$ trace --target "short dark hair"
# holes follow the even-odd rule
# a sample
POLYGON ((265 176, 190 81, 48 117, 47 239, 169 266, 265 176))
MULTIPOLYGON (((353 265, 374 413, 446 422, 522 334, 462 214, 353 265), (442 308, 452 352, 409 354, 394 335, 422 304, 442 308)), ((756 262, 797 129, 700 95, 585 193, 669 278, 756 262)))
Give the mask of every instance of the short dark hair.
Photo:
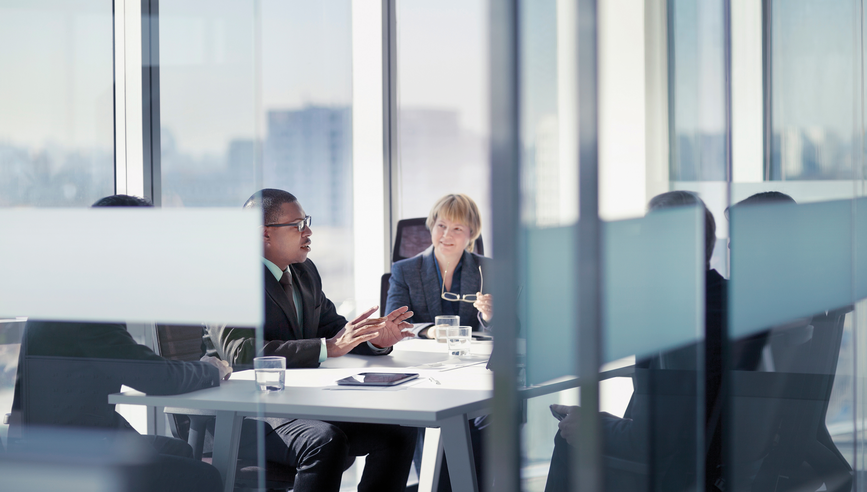
POLYGON ((710 260, 712 256, 716 240, 716 226, 714 217, 705 204, 694 192, 680 190, 663 193, 652 198, 648 205, 648 212, 661 209, 683 206, 701 205, 704 210, 705 216, 705 251, 706 267, 710 269, 710 260))
POLYGON ((242 208, 248 208, 261 207, 263 214, 263 224, 270 224, 275 222, 279 217, 280 209, 283 204, 297 202, 297 198, 290 193, 282 190, 274 189, 263 189, 253 194, 244 204, 242 208))
POLYGON ((735 206, 765 203, 787 203, 796 204, 796 201, 790 196, 784 193, 777 191, 769 191, 757 193, 735 204, 735 206))
POLYGON ((790 196, 784 193, 776 191, 767 191, 754 194, 747 198, 736 203, 725 209, 726 218, 729 218, 730 209, 737 207, 773 203, 783 203, 796 204, 797 202, 790 196))
POLYGON ((93 204, 92 207, 153 207, 153 204, 148 200, 144 198, 122 194, 118 194, 104 197, 100 199, 93 204))

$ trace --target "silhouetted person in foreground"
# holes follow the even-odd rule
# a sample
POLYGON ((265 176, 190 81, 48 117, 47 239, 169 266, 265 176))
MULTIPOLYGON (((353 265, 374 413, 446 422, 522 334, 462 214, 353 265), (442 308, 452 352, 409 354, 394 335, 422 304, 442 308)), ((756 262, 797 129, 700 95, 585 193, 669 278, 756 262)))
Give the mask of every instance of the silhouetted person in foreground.
MULTIPOLYGON (((125 323, 43 321, 30 319, 26 324, 21 347, 10 428, 10 450, 15 451, 14 439, 26 447, 28 437, 47 428, 85 429, 144 440, 153 448, 155 468, 147 477, 155 491, 216 491, 222 489, 220 474, 209 464, 192 459, 192 449, 185 441, 163 436, 140 436, 108 401, 108 395, 120 392, 122 384, 148 394, 178 394, 220 385, 220 380, 232 373, 228 365, 213 358, 199 362, 169 361, 157 355, 147 347, 136 343, 127 331, 125 323)), ((113 195, 97 201, 93 206, 151 207, 151 203, 141 198, 124 195, 113 195)))
MULTIPOLYGON (((695 394, 678 394, 664 389, 679 383, 666 378, 664 369, 676 369, 687 375, 685 381, 694 385, 695 375, 703 373, 696 363, 702 344, 695 344, 636 362, 635 391, 623 419, 607 413, 601 415, 603 449, 607 458, 604 477, 606 490, 644 490, 652 479, 668 490, 694 488, 696 477, 691 473, 696 467, 695 445, 696 439, 697 402, 695 394), (610 466, 615 460, 648 466, 648 475, 632 473, 630 467, 610 466)), ((712 214, 696 194, 684 191, 674 191, 655 196, 648 205, 648 213, 667 208, 700 206, 704 212, 705 232, 704 246, 705 260, 705 299, 706 351, 704 372, 706 376, 706 402, 715 400, 719 391, 721 341, 726 331, 727 281, 709 266, 716 238, 716 225, 712 214)), ((577 446, 580 406, 551 405, 554 410, 567 416, 560 422, 545 492, 569 491, 572 447, 577 446)))

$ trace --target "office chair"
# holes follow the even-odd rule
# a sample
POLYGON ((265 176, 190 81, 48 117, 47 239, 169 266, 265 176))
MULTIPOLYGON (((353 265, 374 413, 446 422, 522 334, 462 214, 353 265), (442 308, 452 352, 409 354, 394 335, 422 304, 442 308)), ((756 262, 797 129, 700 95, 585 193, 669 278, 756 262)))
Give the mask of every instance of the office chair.
MULTIPOLYGON (((732 355, 729 392, 731 402, 728 429, 724 428, 720 419, 710 424, 707 449, 721 445, 722 440, 729 441, 734 462, 723 465, 730 468, 734 483, 725 485, 725 490, 749 490, 756 492, 794 490, 818 490, 824 485, 826 490, 841 492, 851 490, 853 480, 851 468, 832 440, 825 423, 842 339, 845 316, 853 308, 847 307, 814 316, 809 326, 774 328, 732 343, 732 355)), ((638 442, 648 442, 646 460, 635 461, 605 456, 606 479, 630 490, 691 490, 696 488, 695 457, 689 455, 696 441, 694 412, 671 412, 676 408, 694 408, 697 396, 695 372, 659 369, 659 361, 672 354, 664 354, 654 361, 655 369, 635 369, 635 400, 642 400, 650 423, 638 442), (650 438, 665 433, 666 439, 650 438)), ((709 490, 716 486, 710 474, 709 490)), ((717 479, 726 475, 716 471, 717 479)))
MULTIPOLYGON (((26 321, 20 320, 5 320, 0 323, 0 345, 16 345, 20 346, 24 331, 26 321)), ((2 416, 2 424, 8 426, 11 419, 11 410, 10 413, 4 413, 2 416)), ((12 359, 14 366, 6 368, 6 371, 17 372, 17 363, 18 359, 12 359)), ((0 437, 0 456, 6 449, 2 437, 0 437)))
MULTIPOLYGON (((205 353, 204 330, 202 325, 165 325, 157 324, 155 339, 158 354, 171 360, 198 361, 205 353)), ((174 437, 186 440, 193 449, 193 457, 199 460, 203 459, 204 444, 207 431, 213 432, 214 414, 191 409, 175 408, 166 408, 170 430, 174 437)), ((296 468, 269 461, 264 471, 264 486, 266 490, 292 490, 296 468)), ((256 462, 249 462, 239 459, 236 471, 235 490, 258 490, 260 468, 256 462)), ((209 457, 203 460, 209 461, 209 457)))
MULTIPOLYGON (((774 372, 734 373, 741 381, 735 379, 732 388, 734 398, 756 398, 755 391, 761 391, 766 399, 771 399, 763 407, 753 404, 752 409, 771 411, 775 420, 772 424, 771 441, 760 467, 750 485, 752 491, 779 490, 816 490, 824 484, 827 491, 850 491, 852 486, 852 469, 831 439, 825 420, 835 376, 846 315, 853 307, 846 307, 814 316, 811 322, 812 332, 808 340, 798 344, 786 343, 786 334, 771 333, 768 346, 775 361, 774 372), (782 360, 787 348, 792 356, 788 361, 782 360)), ((741 418, 753 419, 756 414, 741 414, 741 418)))
POLYGON ((852 311, 851 306, 815 315, 809 325, 775 327, 733 344, 732 369, 729 373, 730 415, 727 431, 719 421, 713 427, 711 446, 720 446, 724 439, 728 442, 733 462, 724 465, 731 469, 729 476, 734 483, 726 484, 727 489, 756 491, 817 490, 824 484, 827 491, 850 491, 852 484, 851 468, 833 442, 825 424, 825 420, 836 370, 846 313, 852 311), (761 357, 755 357, 756 350, 742 349, 746 341, 761 345, 761 357))
MULTIPOLYGON (((419 218, 403 219, 398 221, 395 233, 395 242, 392 254, 392 263, 418 255, 432 244, 429 231, 426 225, 426 218, 419 218)), ((380 316, 385 316, 385 307, 391 274, 386 272, 381 278, 380 311, 380 316)), ((474 253, 484 256, 484 244, 480 234, 475 243, 474 253)))

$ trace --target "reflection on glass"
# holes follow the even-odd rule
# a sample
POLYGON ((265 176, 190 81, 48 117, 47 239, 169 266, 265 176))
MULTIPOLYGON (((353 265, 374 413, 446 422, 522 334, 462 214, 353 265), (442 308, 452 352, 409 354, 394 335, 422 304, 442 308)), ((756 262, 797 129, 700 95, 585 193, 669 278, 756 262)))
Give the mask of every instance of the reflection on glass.
MULTIPOLYGON (((488 28, 487 3, 479 0, 416 1, 398 0, 397 5, 398 52, 398 143, 399 181, 396 213, 399 219, 426 216, 429 205, 446 193, 465 193, 478 203, 482 217, 490 218, 488 144, 486 139, 489 134, 487 80, 488 65, 487 34, 488 28)), ((485 238, 492 238, 488 224, 483 224, 485 238)))
POLYGON ((270 0, 254 3, 219 1, 185 0, 165 4, 160 7, 162 164, 162 205, 239 207, 259 188, 276 188, 292 192, 316 220, 312 257, 329 289, 328 294, 344 312, 353 308, 352 169, 351 5, 348 0, 321 2, 270 0))
POLYGON ((95 0, 80 1, 72 3, 59 0, 8 1, 0 5, 0 66, 4 67, 0 81, 0 207, 17 206, 85 206, 114 190, 114 153, 113 24, 111 3, 95 0))
POLYGON ((855 125, 858 102, 856 88, 860 67, 856 58, 860 36, 857 18, 860 3, 852 0, 840 0, 828 3, 815 0, 773 0, 772 5, 771 76, 772 129, 773 137, 769 175, 772 180, 821 180, 850 179, 856 176, 854 168, 859 139, 855 125))
POLYGON ((670 33, 673 57, 671 74, 674 98, 671 102, 670 181, 721 181, 727 180, 725 124, 724 2, 717 0, 696 1, 692 0, 674 0, 668 4, 672 11, 673 26, 670 33))
MULTIPOLYGON (((649 332, 666 341, 661 348, 658 341, 644 342, 646 352, 638 354, 632 374, 633 394, 622 416, 603 412, 600 416, 605 490, 692 490, 697 488, 705 454, 701 429, 714 418, 711 412, 702 413, 702 408, 711 409, 718 402, 721 376, 722 333, 726 322, 726 281, 716 271, 709 268, 715 242, 715 219, 695 193, 674 190, 651 199, 643 227, 658 228, 662 231, 678 231, 672 222, 681 222, 682 229, 693 231, 691 235, 670 234, 671 243, 681 243, 698 250, 692 255, 680 253, 686 263, 692 261, 693 274, 684 279, 672 274, 671 279, 659 278, 654 286, 639 284, 642 288, 625 292, 616 309, 636 310, 639 314, 628 328, 606 326, 606 334, 622 338, 633 337, 640 340, 649 332), (665 339, 668 322, 652 312, 659 306, 649 306, 647 301, 654 302, 656 290, 670 296, 685 297, 695 303, 704 296, 705 320, 691 316, 691 330, 674 330, 677 337, 665 339), (695 236, 695 222, 703 224, 704 234, 695 236), (705 277, 705 286, 694 281, 705 277), (707 273, 699 276, 697 266, 707 273), (707 339, 700 336, 706 329, 707 339), (649 316, 640 319, 645 310, 649 316)), ((586 417, 580 406, 556 406, 552 409, 561 416, 545 492, 564 492, 571 490, 569 469, 579 440, 577 428, 586 417)), ((667 255, 659 242, 647 241, 647 246, 659 256, 667 255)), ((605 271, 609 282, 624 272, 605 271)), ((678 315, 677 309, 663 309, 674 321, 678 315)), ((625 345, 622 341, 607 340, 610 345, 625 345)), ((701 312, 698 306, 691 306, 693 312, 701 312)), ((668 268, 676 274, 677 264, 668 268)))
POLYGON ((729 351, 729 405, 721 409, 722 417, 713 435, 713 445, 723 441, 725 452, 724 466, 708 471, 708 481, 724 481, 735 490, 769 490, 781 486, 787 490, 852 490, 851 445, 847 445, 851 429, 846 423, 846 379, 835 385, 835 378, 844 344, 847 313, 852 311, 850 292, 851 254, 834 254, 834 245, 840 239, 820 225, 840 222, 840 214, 835 208, 840 202, 798 205, 787 195, 777 192, 765 192, 754 195, 732 206, 732 320, 729 351), (764 313, 759 305, 743 310, 747 297, 758 295, 757 285, 766 301, 764 313), (838 296, 827 297, 819 291, 831 290, 837 282, 846 284, 838 296), (810 236, 801 229, 806 226, 820 241, 810 247, 810 236), (823 280, 815 275, 818 271, 830 276, 823 280), (847 263, 842 273, 834 264, 847 263), (840 435, 833 439, 830 428, 840 435), (794 213, 800 220, 790 220, 794 213), (819 312, 804 312, 808 308, 819 312))
POLYGON ((834 381, 840 358, 846 315, 853 308, 842 307, 778 325, 749 337, 733 340, 731 354, 730 392, 732 413, 728 432, 732 487, 736 490, 769 490, 776 484, 783 484, 787 490, 818 490, 824 485, 826 490, 851 490, 852 480, 851 471, 852 447, 843 445, 848 439, 846 434, 845 407, 841 407, 841 386, 834 381), (841 440, 832 438, 829 429, 841 430, 845 430, 841 440), (835 388, 837 396, 831 406, 835 388))

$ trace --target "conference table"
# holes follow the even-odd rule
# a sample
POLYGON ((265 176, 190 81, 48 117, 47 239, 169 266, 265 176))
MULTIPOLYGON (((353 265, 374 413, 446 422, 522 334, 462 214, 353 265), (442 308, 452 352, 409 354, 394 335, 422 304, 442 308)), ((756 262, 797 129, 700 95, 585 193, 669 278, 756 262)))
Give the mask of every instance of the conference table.
POLYGON ((191 413, 213 413, 216 417, 214 440, 213 464, 221 474, 226 492, 233 491, 242 418, 246 416, 260 416, 390 424, 427 428, 420 478, 419 491, 433 489, 438 475, 441 448, 447 458, 452 489, 457 492, 478 492, 478 484, 474 466, 468 419, 490 413, 492 401, 492 374, 485 366, 492 348, 492 341, 472 341, 472 355, 464 357, 448 356, 446 345, 432 340, 413 339, 399 342, 390 355, 377 357, 349 355, 327 360, 317 369, 287 369, 285 389, 281 392, 263 393, 256 388, 253 371, 240 371, 219 386, 179 395, 148 395, 132 390, 108 396, 111 404, 145 405, 156 419, 149 419, 148 433, 159 432, 154 422, 161 422, 164 409, 189 409, 191 413), (336 380, 366 371, 419 373, 419 379, 398 386, 370 388, 338 386, 336 380))

